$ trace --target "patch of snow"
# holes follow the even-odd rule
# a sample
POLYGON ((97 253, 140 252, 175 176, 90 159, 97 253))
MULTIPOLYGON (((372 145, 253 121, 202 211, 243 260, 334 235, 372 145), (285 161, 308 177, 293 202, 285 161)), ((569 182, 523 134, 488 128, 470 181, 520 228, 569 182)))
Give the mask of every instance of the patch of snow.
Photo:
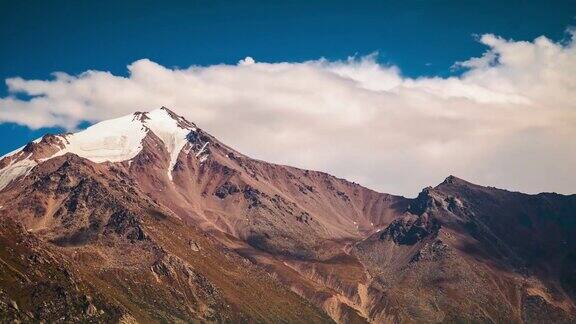
POLYGON ((170 155, 170 162, 168 170, 168 176, 171 181, 172 179, 172 171, 182 149, 188 141, 187 136, 190 132, 190 129, 182 128, 178 125, 178 121, 171 117, 167 110, 163 109, 156 109, 147 114, 148 119, 145 122, 146 126, 157 136, 163 141, 170 155))
POLYGON ((37 162, 28 158, 21 160, 11 164, 0 170, 0 190, 4 189, 7 186, 14 180, 22 176, 26 176, 37 164, 37 162))
POLYGON ((84 130, 76 133, 64 136, 65 148, 61 150, 51 157, 61 156, 67 153, 73 153, 96 163, 107 162, 119 162, 129 160, 135 157, 142 149, 142 141, 146 135, 146 130, 140 121, 134 119, 132 115, 122 117, 101 122, 91 126, 84 130))
POLYGON ((206 142, 198 152, 196 153, 196 157, 200 156, 204 151, 209 143, 210 142, 206 142))

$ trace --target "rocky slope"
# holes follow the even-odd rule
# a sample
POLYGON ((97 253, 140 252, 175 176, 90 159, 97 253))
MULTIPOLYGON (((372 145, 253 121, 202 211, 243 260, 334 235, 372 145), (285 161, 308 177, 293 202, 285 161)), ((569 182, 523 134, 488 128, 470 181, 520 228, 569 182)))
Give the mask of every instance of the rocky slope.
POLYGON ((426 188, 414 199, 379 193, 324 173, 271 164, 246 157, 166 108, 103 122, 75 134, 47 135, 0 159, 0 318, 8 321, 173 322, 184 321, 221 322, 517 322, 574 322, 576 285, 576 197, 551 194, 530 195, 477 186, 451 176, 435 188, 426 188))

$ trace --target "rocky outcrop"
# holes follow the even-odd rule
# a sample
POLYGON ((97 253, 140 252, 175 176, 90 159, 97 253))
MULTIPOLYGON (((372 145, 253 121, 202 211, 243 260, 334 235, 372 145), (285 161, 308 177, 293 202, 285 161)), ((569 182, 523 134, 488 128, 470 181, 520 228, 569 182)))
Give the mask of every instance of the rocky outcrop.
POLYGON ((389 239, 400 245, 413 245, 426 239, 432 239, 437 237, 441 226, 439 221, 434 216, 424 215, 418 216, 409 214, 393 221, 380 235, 380 239, 383 240, 389 239))

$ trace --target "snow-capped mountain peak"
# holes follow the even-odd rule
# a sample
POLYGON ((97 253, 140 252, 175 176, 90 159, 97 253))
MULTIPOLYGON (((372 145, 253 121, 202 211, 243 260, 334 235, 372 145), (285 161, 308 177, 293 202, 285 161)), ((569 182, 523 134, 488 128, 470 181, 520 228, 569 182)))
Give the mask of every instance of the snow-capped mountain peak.
POLYGON ((188 134, 197 130, 195 126, 166 108, 162 107, 145 113, 140 112, 114 119, 104 121, 89 127, 85 130, 64 136, 65 147, 52 157, 69 153, 73 153, 97 163, 104 162, 119 162, 129 160, 136 156, 142 150, 142 141, 150 131, 163 141, 171 157, 171 166, 172 168, 180 151, 186 143, 188 134))
POLYGON ((43 149, 43 155, 23 154, 26 147, 21 148, 8 154, 0 159, 0 168, 0 190, 14 179, 26 174, 40 162, 68 153, 72 153, 96 163, 109 162, 119 162, 131 160, 143 150, 142 141, 150 132, 157 136, 164 144, 166 149, 170 156, 170 163, 167 171, 168 177, 172 180, 171 172, 181 151, 188 141, 188 137, 191 132, 197 132, 197 126, 166 108, 162 107, 148 112, 138 112, 121 117, 96 123, 86 129, 72 134, 56 135, 56 140, 49 143, 43 143, 45 138, 41 138, 28 145, 40 145, 40 143, 48 145, 49 149, 43 149))

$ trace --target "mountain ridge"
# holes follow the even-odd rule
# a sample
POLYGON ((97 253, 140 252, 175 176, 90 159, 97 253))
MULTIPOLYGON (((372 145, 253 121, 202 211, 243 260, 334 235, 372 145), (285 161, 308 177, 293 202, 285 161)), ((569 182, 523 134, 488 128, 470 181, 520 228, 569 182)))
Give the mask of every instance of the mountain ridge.
MULTIPOLYGON (((459 321, 532 323, 540 320, 573 321, 575 313, 573 267, 576 262, 576 195, 541 194, 531 195, 475 185, 451 175, 435 187, 426 187, 415 199, 378 192, 325 173, 269 163, 244 156, 165 107, 147 113, 139 112, 90 127, 80 135, 47 135, 0 159, 0 219, 8 230, 2 235, 34 239, 29 248, 44 258, 57 254, 55 263, 80 276, 76 279, 98 296, 98 305, 81 296, 68 301, 78 312, 70 315, 56 308, 47 313, 40 312, 32 298, 15 294, 14 288, 43 282, 41 277, 30 283, 0 281, 0 315, 15 319, 53 319, 59 316, 95 321, 119 321, 127 318, 145 322, 153 321, 278 322, 300 322, 306 317, 318 322, 450 322, 459 321), (276 311, 258 300, 264 294, 270 305, 288 305, 276 311), (112 289, 103 283, 108 281, 122 283, 112 289), (11 305, 12 300, 19 306, 17 312, 11 305), (12 221, 23 228, 16 231, 12 221)), ((14 274, 13 268, 25 274, 27 263, 17 265, 12 242, 0 250, 0 272, 14 274)))
MULTIPOLYGON (((195 132, 200 129, 193 123, 178 115, 173 111, 163 105, 162 107, 147 112, 143 111, 137 111, 131 114, 105 121, 106 122, 123 119, 131 117, 132 121, 140 121, 142 127, 147 128, 151 132, 155 134, 158 130, 151 129, 145 122, 150 119, 149 114, 161 115, 158 113, 164 111, 177 125, 172 125, 172 129, 176 129, 187 130, 191 132, 195 132)), ((21 152, 30 152, 36 144, 46 141, 56 146, 64 144, 60 141, 66 141, 66 138, 77 133, 69 133, 51 134, 49 133, 18 148, 0 157, 0 168, 2 165, 2 161, 6 158, 21 152)), ((134 153, 122 156, 120 160, 115 158, 107 157, 102 157, 102 161, 98 158, 82 156, 97 162, 120 162, 132 159, 134 153)), ((465 183, 469 185, 480 186, 455 175, 448 175, 443 181, 436 186, 456 181, 461 183, 465 183)), ((576 194, 564 194, 553 192, 538 192, 530 195, 546 194, 547 193, 565 196, 571 196, 576 194)), ((65 154, 66 150, 61 150, 50 157, 38 157, 41 159, 47 159, 55 157, 59 154, 65 154)), ((489 187, 491 188, 522 193, 521 191, 513 190, 503 188, 489 187)), ((242 154, 237 151, 227 146, 227 148, 237 154, 242 154)), ((289 167, 286 164, 270 163, 275 165, 289 167)), ((83 157, 72 149, 70 153, 76 154, 83 157)), ((99 122, 87 128, 101 124, 103 122, 99 122)), ((179 150, 175 150, 178 154, 183 148, 181 146, 179 150)), ((145 136, 141 136, 137 139, 143 140, 145 136)), ((269 163, 268 162, 252 158, 251 159, 269 163)), ((318 172, 329 174, 323 171, 314 171, 318 172)), ((367 188, 377 192, 378 190, 367 188)), ((304 170, 303 168, 291 167, 304 170)), ((163 140, 162 143, 167 142, 171 142, 163 140)), ((349 181, 343 178, 338 179, 349 181)), ((87 130, 77 132, 82 133, 87 130)), ((185 137, 191 133, 187 133, 185 137)))

